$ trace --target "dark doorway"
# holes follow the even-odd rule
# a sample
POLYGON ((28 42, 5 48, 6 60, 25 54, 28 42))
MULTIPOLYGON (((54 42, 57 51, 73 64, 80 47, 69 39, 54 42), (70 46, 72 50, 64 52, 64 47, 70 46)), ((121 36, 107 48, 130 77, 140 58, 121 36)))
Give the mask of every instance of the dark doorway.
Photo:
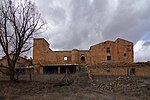
POLYGON ((66 73, 66 67, 65 66, 61 66, 60 68, 60 72, 61 74, 66 73))
POLYGON ((135 68, 131 68, 131 75, 135 75, 135 68))
POLYGON ((135 75, 135 68, 129 68, 128 71, 128 75, 135 75))
POLYGON ((46 74, 58 74, 59 72, 59 67, 60 67, 60 74, 65 74, 66 72, 70 73, 74 73, 76 70, 76 66, 72 65, 64 66, 62 64, 62 66, 43 66, 43 73, 46 74))
POLYGON ((58 74, 58 67, 56 66, 44 66, 43 69, 43 73, 46 74, 58 74))
POLYGON ((74 73, 76 70, 76 66, 61 66, 60 68, 60 72, 61 74, 68 73, 74 73))
POLYGON ((72 73, 76 72, 76 66, 68 66, 67 69, 68 69, 70 73, 72 73))
POLYGON ((83 54, 81 54, 81 61, 84 62, 85 60, 85 55, 83 54))
POLYGON ((81 58, 81 61, 85 61, 85 57, 83 55, 81 58))

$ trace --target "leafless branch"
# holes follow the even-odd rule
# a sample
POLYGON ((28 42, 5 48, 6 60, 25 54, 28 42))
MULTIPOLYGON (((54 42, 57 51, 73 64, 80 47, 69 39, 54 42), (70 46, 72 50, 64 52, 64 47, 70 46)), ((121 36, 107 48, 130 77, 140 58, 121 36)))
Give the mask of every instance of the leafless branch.
POLYGON ((14 72, 13 72, 18 58, 21 53, 28 51, 32 48, 30 41, 30 39, 34 36, 32 35, 38 32, 38 31, 42 29, 42 27, 46 24, 41 22, 41 15, 36 9, 34 5, 28 0, 21 1, 17 2, 16 0, 2 0, 2 5, 0 8, 0 43, 4 52, 6 56, 8 65, 11 72, 9 73, 13 73, 14 76, 14 72), (11 52, 12 53, 14 54, 13 57, 10 57, 11 52))

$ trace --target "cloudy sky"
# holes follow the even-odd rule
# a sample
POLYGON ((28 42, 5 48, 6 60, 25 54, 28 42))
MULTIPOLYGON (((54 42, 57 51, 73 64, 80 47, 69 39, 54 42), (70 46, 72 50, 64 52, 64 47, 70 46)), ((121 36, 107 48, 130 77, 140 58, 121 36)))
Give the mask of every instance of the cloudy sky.
POLYGON ((41 13, 43 18, 47 23, 47 31, 38 36, 39 37, 43 37, 49 42, 51 46, 50 47, 54 50, 70 50, 75 48, 80 49, 89 49, 90 46, 94 44, 99 43, 106 40, 115 40, 119 37, 120 38, 126 39, 133 42, 134 43, 135 61, 145 61, 150 60, 150 52, 149 54, 150 48, 150 0, 33 0, 36 5, 41 13))

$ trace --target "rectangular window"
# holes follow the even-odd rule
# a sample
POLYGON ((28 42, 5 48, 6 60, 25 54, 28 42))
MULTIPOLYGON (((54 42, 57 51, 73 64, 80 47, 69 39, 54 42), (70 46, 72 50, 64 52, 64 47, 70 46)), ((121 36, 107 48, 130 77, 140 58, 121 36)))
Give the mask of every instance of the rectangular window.
POLYGON ((109 53, 110 53, 110 48, 108 48, 110 47, 106 48, 106 52, 109 53))
POLYGON ((67 61, 68 59, 68 57, 66 56, 64 56, 64 61, 67 61))
POLYGON ((107 61, 110 61, 111 60, 111 56, 107 56, 107 61))

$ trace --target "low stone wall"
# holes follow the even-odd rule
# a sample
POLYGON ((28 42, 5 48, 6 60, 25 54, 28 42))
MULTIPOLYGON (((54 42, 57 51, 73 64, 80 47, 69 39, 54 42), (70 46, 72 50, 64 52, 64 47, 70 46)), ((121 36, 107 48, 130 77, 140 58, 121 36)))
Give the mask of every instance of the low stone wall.
POLYGON ((134 69, 135 73, 134 71, 135 74, 132 75, 139 76, 150 76, 150 67, 121 67, 123 68, 120 67, 116 68, 118 67, 114 68, 108 67, 106 68, 98 68, 90 69, 91 73, 95 75, 108 75, 121 76, 125 76, 129 75, 129 69, 134 69))
POLYGON ((119 75, 124 76, 122 75, 127 75, 127 68, 111 68, 107 67, 109 68, 103 68, 91 69, 91 73, 95 75, 119 75))
POLYGON ((135 75, 138 76, 150 76, 150 67, 143 67, 139 68, 135 68, 135 75))

